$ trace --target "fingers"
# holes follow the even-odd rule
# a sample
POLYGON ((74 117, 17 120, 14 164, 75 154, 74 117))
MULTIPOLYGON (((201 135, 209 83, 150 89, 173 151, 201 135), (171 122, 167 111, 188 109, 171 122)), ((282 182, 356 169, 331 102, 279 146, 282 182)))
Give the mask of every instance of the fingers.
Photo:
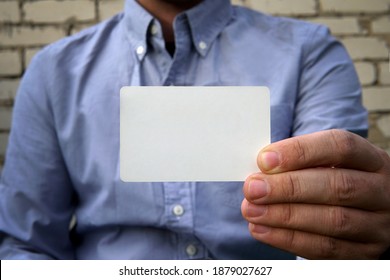
POLYGON ((257 240, 307 258, 335 259, 360 258, 367 259, 379 257, 390 245, 389 231, 390 227, 390 157, 382 150, 377 148, 361 137, 345 131, 337 130, 330 130, 292 138, 269 145, 258 154, 258 165, 262 171, 247 178, 243 188, 245 199, 242 204, 242 214, 250 223, 249 230, 257 240))
POLYGON ((281 228, 337 238, 340 239, 347 239, 351 241, 361 242, 382 243, 387 242, 388 236, 387 232, 376 230, 384 225, 390 226, 389 221, 386 221, 386 217, 380 213, 375 213, 344 207, 319 205, 301 204, 284 204, 258 205, 250 203, 246 200, 244 200, 241 207, 242 214, 249 223, 275 228, 281 228), (370 227, 366 226, 367 221, 370 221, 370 227))
POLYGON ((376 259, 384 252, 383 247, 378 244, 372 243, 361 243, 344 240, 300 231, 280 228, 271 228, 260 225, 249 224, 249 230, 254 238, 262 242, 284 250, 305 258, 312 259, 376 259))
POLYGON ((305 203, 310 204, 336 205, 376 211, 389 208, 390 195, 388 190, 389 178, 384 175, 353 170, 332 168, 314 168, 269 175, 260 173, 254 174, 247 178, 244 184, 243 191, 247 200, 255 204, 305 203))
POLYGON ((390 212, 389 175, 347 169, 331 168, 312 168, 275 174, 269 174, 257 173, 247 178, 243 188, 245 199, 242 204, 241 210, 244 217, 251 224, 249 228, 252 234, 257 240, 307 258, 334 259, 378 258, 389 246, 390 212))
MULTIPOLYGON (((329 130, 296 137, 274 143, 268 146, 261 151, 258 156, 258 167, 265 173, 276 173, 313 167, 339 167, 359 170, 371 172, 382 170, 389 156, 363 138, 350 132, 339 130, 329 130)), ((390 167, 386 166, 388 172, 390 167)))

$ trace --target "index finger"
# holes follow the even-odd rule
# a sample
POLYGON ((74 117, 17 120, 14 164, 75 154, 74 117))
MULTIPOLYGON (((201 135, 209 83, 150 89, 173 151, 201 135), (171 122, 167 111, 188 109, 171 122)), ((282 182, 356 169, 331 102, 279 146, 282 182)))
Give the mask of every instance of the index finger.
POLYGON ((353 133, 341 130, 328 130, 295 137, 280 141, 269 145, 260 151, 257 159, 258 165, 262 172, 270 174, 303 169, 311 167, 340 167, 348 169, 353 169, 371 172, 379 171, 385 166, 384 153, 365 139, 353 133))

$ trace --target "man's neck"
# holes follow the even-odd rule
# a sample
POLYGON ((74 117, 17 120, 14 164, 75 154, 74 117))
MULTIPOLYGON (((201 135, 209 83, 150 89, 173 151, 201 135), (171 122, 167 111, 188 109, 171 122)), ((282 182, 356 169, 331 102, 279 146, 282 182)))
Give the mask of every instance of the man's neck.
POLYGON ((174 42, 174 36, 173 23, 175 16, 184 11, 193 7, 204 0, 137 0, 140 5, 144 8, 158 20, 162 26, 162 30, 164 38, 166 42, 174 42))

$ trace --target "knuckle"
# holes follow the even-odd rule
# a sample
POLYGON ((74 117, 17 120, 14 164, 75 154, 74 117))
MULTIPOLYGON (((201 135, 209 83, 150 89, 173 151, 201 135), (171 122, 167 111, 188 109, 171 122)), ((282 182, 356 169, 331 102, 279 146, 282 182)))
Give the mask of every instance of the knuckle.
POLYGON ((304 146, 299 138, 296 138, 293 146, 292 147, 293 150, 296 155, 296 159, 300 161, 301 162, 305 162, 307 158, 307 152, 304 146))
POLYGON ((333 177, 335 178, 333 183, 332 186, 334 189, 334 191, 336 202, 339 202, 344 203, 353 201, 357 194, 356 191, 356 185, 355 178, 346 173, 342 171, 338 171, 337 176, 333 177))
POLYGON ((356 152, 357 147, 358 149, 358 144, 353 134, 346 131, 338 130, 331 130, 332 138, 333 138, 333 142, 335 145, 335 154, 339 155, 340 159, 340 161, 343 159, 347 159, 353 157, 356 152))
POLYGON ((329 209, 330 217, 330 222, 331 220, 333 234, 336 235, 341 236, 348 232, 350 223, 350 218, 344 208, 340 207, 333 207, 329 209))
POLYGON ((295 249, 297 247, 296 244, 296 232, 295 230, 291 230, 286 232, 285 244, 286 248, 295 249))
POLYGON ((288 172, 290 173, 285 173, 281 175, 272 175, 274 176, 278 176, 279 179, 275 182, 275 187, 277 184, 277 188, 271 188, 278 191, 283 198, 283 201, 291 202, 298 201, 302 196, 302 185, 301 178, 296 174, 293 172, 288 172))
POLYGON ((338 243, 336 239, 329 237, 323 237, 320 239, 319 246, 319 256, 323 259, 334 259, 337 255, 338 247, 337 243, 338 243))
POLYGON ((294 215, 293 212, 294 212, 293 208, 291 204, 286 204, 280 209, 282 209, 281 214, 281 220, 284 225, 288 225, 287 226, 292 224, 294 215))

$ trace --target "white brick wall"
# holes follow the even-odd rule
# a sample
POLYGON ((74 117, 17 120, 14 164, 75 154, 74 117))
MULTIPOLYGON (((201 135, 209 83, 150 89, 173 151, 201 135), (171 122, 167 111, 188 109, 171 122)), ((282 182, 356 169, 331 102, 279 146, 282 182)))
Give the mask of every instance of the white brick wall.
POLYGON ((372 85, 376 80, 376 71, 375 66, 373 63, 365 62, 356 62, 355 65, 359 78, 360 81, 363 86, 372 85))
POLYGON ((18 22, 20 19, 19 3, 16 1, 7 1, 5 2, 0 2, 0 22, 18 22))
MULTIPOLYGON (((0 133, 0 154, 5 155, 6 149, 8 142, 9 134, 7 133, 0 133)), ((0 173, 1 171, 1 166, 0 168, 0 173)))
POLYGON ((364 89, 363 94, 363 101, 365 105, 369 111, 381 112, 389 112, 390 98, 390 87, 368 87, 364 89))
MULTIPOLYGON (((369 140, 390 152, 390 139, 388 123, 390 119, 390 79, 389 62, 390 40, 390 0, 231 0, 235 4, 241 5, 271 14, 294 17, 322 24, 328 26, 334 35, 339 37, 346 47, 355 62, 356 69, 363 87, 363 101, 370 112, 371 127, 369 140)), ((38 50, 45 45, 68 35, 73 34, 101 20, 107 19, 122 10, 125 0, 0 0, 0 169, 4 158, 4 152, 10 127, 13 100, 22 74, 38 50)))
POLYGON ((4 28, 0 29, 0 46, 16 46, 43 45, 56 41, 66 35, 62 28, 48 26, 42 27, 29 27, 22 27, 4 28))
POLYGON ((289 0, 245 0, 244 2, 245 6, 247 6, 253 9, 272 14, 283 15, 312 15, 316 14, 316 0, 300 0, 294 2, 299 2, 299 5, 292 3, 295 1, 289 0))
POLYGON ((4 76, 13 75, 20 75, 21 73, 21 64, 20 55, 18 51, 6 50, 2 51, 0 51, 0 75, 4 76))
POLYGON ((382 12, 388 10, 390 2, 389 0, 320 0, 320 4, 324 12, 332 12, 353 13, 382 12))
POLYGON ((2 101, 6 101, 14 99, 19 85, 19 79, 3 79, 5 80, 0 80, 0 102, 2 101))
POLYGON ((335 17, 319 17, 321 18, 316 18, 310 22, 313 22, 321 24, 328 26, 334 35, 352 35, 359 34, 363 33, 363 32, 360 26, 356 17, 345 17, 341 18, 335 17))
POLYGON ((383 133, 386 137, 390 137, 390 115, 387 115, 380 117, 377 123, 378 127, 383 133))
POLYGON ((79 1, 64 1, 40 0, 42 1, 26 2, 24 5, 25 20, 34 22, 39 23, 52 23, 63 22, 70 19, 84 21, 89 20, 93 20, 95 16, 95 12, 94 11, 95 5, 94 1, 88 0, 90 1, 77 0, 79 1))
POLYGON ((385 41, 379 38, 363 37, 351 37, 341 40, 347 49, 353 60, 374 59, 384 59, 388 58, 389 50, 385 41))
POLYGON ((113 16, 119 12, 123 10, 124 4, 124 0, 101 0, 99 6, 99 16, 101 20, 104 20, 108 18, 113 16))
POLYGON ((373 21, 372 26, 372 31, 377 34, 388 34, 390 31, 390 15, 386 15, 388 16, 380 17, 380 18, 373 21))
POLYGON ((8 107, 4 108, 1 108, 0 113, 0 130, 6 130, 10 129, 12 114, 12 109, 8 107))
MULTIPOLYGON (((390 85, 390 69, 389 62, 384 62, 379 64, 379 80, 381 85, 390 85)), ((389 59, 390 61, 390 58, 389 59)))

